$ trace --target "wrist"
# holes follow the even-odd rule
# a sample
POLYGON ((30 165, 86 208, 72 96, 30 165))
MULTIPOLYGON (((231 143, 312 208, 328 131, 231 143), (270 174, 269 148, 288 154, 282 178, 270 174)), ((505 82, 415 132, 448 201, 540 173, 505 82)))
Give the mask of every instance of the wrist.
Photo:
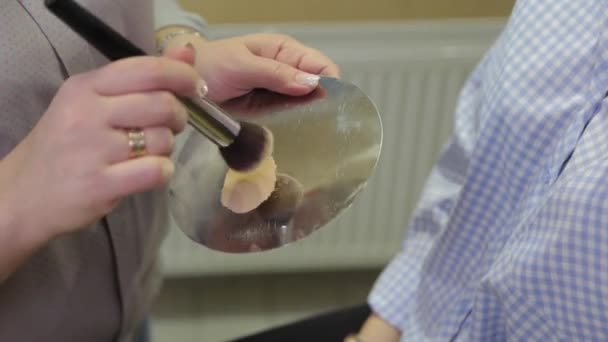
POLYGON ((19 150, 21 146, 10 152, 4 159, 0 160, 0 240, 5 241, 11 241, 16 244, 25 249, 34 249, 53 238, 49 230, 45 229, 35 221, 40 216, 28 209, 33 199, 30 192, 23 187, 28 185, 20 186, 21 182, 19 181, 20 167, 23 161, 22 154, 19 150))
POLYGON ((24 251, 37 249, 53 238, 51 231, 36 223, 37 214, 29 211, 27 204, 28 199, 23 199, 18 195, 23 191, 10 187, 5 187, 0 194, 0 240, 12 243, 14 247, 24 251))
POLYGON ((0 194, 0 240, 19 246, 19 249, 33 249, 37 246, 43 244, 46 239, 42 233, 43 230, 37 230, 27 215, 23 215, 21 208, 13 202, 13 197, 7 192, 0 194))
POLYGON ((31 218, 35 215, 27 214, 23 207, 23 203, 13 196, 13 191, 4 186, 0 192, 0 285, 30 257, 46 244, 50 239, 50 237, 44 237, 45 231, 36 226, 31 218))
POLYGON ((155 40, 157 51, 161 56, 168 46, 173 46, 177 44, 184 45, 187 43, 191 43, 195 46, 208 40, 201 32, 191 27, 183 25, 169 25, 171 26, 166 26, 159 29, 155 32, 155 40))
POLYGON ((29 258, 50 241, 51 236, 46 236, 48 232, 36 225, 32 219, 35 215, 26 212, 18 201, 18 199, 13 198, 10 192, 5 189, 0 193, 0 285, 8 278, 29 258))

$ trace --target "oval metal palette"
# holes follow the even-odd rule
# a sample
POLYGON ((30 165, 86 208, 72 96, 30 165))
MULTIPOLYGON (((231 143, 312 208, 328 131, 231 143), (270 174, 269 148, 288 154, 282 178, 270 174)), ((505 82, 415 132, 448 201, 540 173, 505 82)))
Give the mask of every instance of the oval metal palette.
POLYGON ((349 207, 366 184, 377 164, 382 144, 382 123, 376 107, 370 98, 356 86, 340 80, 323 77, 316 91, 304 97, 291 97, 261 90, 225 103, 222 107, 235 118, 260 124, 270 129, 274 136, 274 156, 278 171, 277 189, 270 199, 255 210, 245 214, 235 214, 221 205, 220 196, 227 167, 216 147, 202 135, 191 130, 186 133, 175 157, 176 171, 170 186, 170 208, 173 218, 182 231, 193 240, 211 249, 231 253, 242 253, 268 250, 287 245, 305 237, 324 226, 349 207))

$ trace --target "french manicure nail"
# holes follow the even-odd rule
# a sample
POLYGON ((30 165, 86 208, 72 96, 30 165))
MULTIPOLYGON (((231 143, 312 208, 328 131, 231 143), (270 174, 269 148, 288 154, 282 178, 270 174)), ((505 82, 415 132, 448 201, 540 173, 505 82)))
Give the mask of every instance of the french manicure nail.
POLYGON ((318 84, 320 79, 321 78, 317 75, 306 73, 298 73, 296 76, 296 82, 302 85, 313 87, 316 87, 318 84))
POLYGON ((201 97, 201 98, 206 96, 208 92, 208 87, 205 81, 201 79, 198 84, 197 90, 198 92, 198 96, 201 97))
POLYGON ((196 50, 193 45, 189 42, 184 45, 185 49, 186 47, 193 55, 193 57, 196 61, 196 50))

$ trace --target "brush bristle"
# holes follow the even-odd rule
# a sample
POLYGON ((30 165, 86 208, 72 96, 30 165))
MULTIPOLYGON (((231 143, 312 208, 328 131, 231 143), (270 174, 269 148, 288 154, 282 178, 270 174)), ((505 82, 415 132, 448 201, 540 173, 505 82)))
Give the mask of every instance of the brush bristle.
POLYGON ((273 138, 271 133, 267 128, 250 123, 242 122, 239 134, 233 143, 226 147, 220 149, 222 156, 230 168, 236 171, 243 172, 249 171, 258 166, 261 161, 272 153, 273 147, 273 138))

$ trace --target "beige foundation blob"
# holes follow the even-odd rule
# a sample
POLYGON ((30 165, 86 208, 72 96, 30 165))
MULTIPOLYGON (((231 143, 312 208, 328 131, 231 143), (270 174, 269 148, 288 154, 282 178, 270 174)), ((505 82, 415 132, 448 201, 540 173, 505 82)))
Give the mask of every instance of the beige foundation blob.
POLYGON ((221 198, 221 204, 236 214, 241 214, 246 213, 255 209, 268 198, 275 189, 276 179, 276 164, 271 155, 262 161, 258 167, 248 172, 240 172, 229 169, 225 177, 221 198))

